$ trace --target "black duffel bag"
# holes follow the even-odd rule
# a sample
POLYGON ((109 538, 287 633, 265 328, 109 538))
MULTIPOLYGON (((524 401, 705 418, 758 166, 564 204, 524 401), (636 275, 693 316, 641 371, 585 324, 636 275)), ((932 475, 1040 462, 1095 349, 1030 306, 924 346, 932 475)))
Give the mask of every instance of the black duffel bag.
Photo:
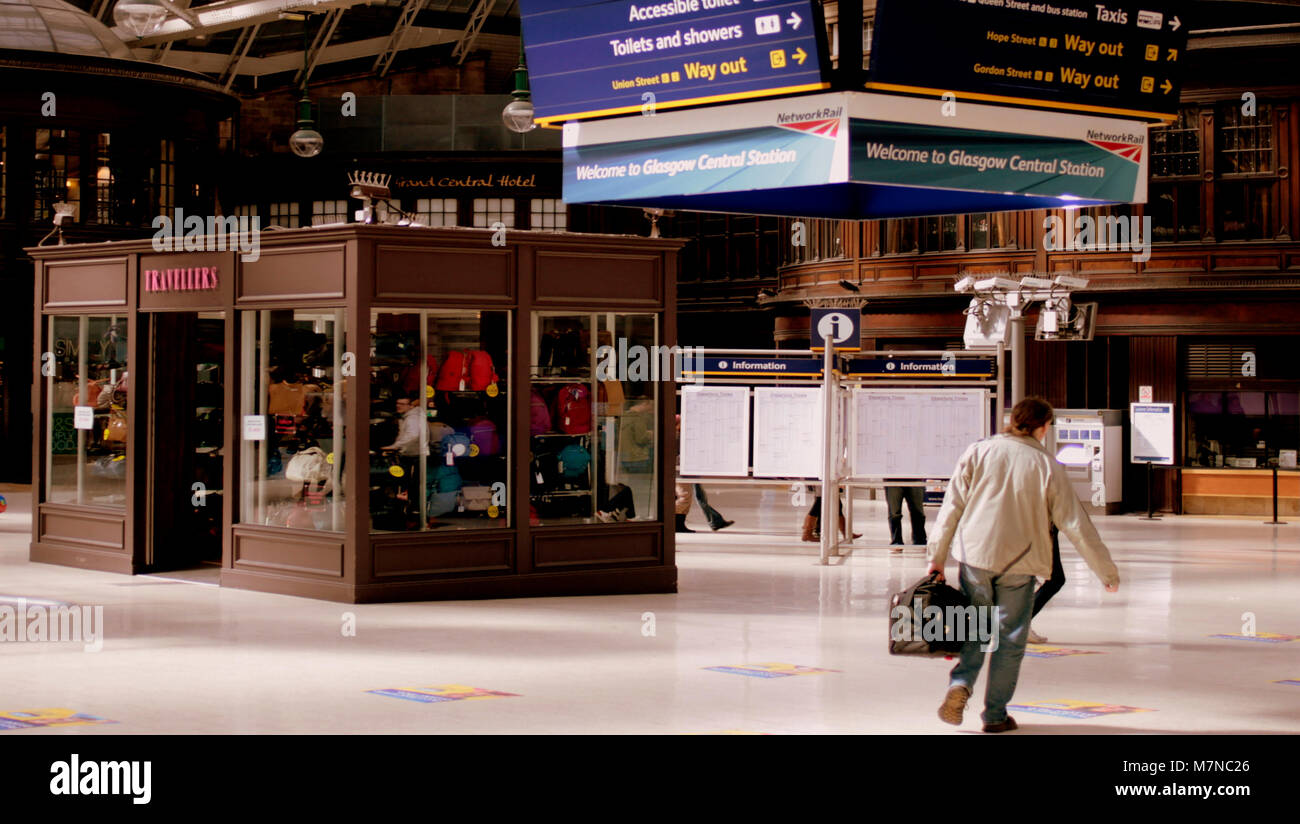
MULTIPOLYGON (((967 620, 969 601, 964 593, 947 585, 940 577, 940 573, 932 572, 906 590, 895 594, 891 599, 889 614, 889 654, 935 657, 956 655, 960 652, 967 638, 973 638, 974 620, 967 620), (938 608, 944 614, 942 637, 935 637, 934 631, 929 632, 930 638, 926 638, 926 614, 934 615, 930 607, 938 608), (955 614, 956 620, 951 620, 950 608, 963 610, 955 614)), ((931 627, 937 626, 931 621, 931 627)))

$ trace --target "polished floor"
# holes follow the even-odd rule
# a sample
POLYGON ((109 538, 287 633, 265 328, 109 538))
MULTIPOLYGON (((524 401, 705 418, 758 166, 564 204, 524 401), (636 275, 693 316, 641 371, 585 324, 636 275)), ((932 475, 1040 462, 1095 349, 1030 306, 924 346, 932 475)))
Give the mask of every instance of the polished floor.
MULTIPOLYGON (((824 567, 793 536, 800 516, 779 492, 715 489, 711 501, 737 524, 724 532, 684 536, 679 548, 679 594, 352 606, 233 590, 169 576, 120 576, 28 562, 29 496, 11 487, 8 512, 0 516, 0 607, 22 599, 103 606, 105 640, 99 653, 72 642, 0 642, 0 736, 159 733, 867 733, 980 734, 976 712, 958 729, 936 719, 949 662, 891 657, 886 653, 886 599, 924 573, 924 552, 914 548, 896 556, 881 548, 882 504, 864 501, 855 508, 856 527, 868 534, 848 557, 824 567), (60 717, 80 724, 26 727, 60 717)), ((1040 733, 1300 732, 1300 522, 1274 528, 1253 520, 1170 518, 1153 523, 1126 516, 1097 519, 1124 578, 1120 593, 1107 595, 1071 548, 1066 548, 1067 585, 1034 625, 1051 643, 1025 660, 1015 700, 1021 735, 1040 733)), ((697 511, 688 522, 704 529, 697 511)))

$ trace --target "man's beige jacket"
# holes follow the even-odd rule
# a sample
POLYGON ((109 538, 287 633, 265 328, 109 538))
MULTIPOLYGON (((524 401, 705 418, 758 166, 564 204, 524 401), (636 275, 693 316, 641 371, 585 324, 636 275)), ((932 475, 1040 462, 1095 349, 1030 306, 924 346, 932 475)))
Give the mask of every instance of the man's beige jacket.
POLYGON ((1065 473, 1065 469, 1032 437, 1002 434, 976 442, 966 449, 956 466, 928 546, 929 561, 942 567, 950 553, 961 563, 996 573, 1027 574, 1048 579, 1052 569, 1051 524, 1055 524, 1068 538, 1105 585, 1118 585, 1119 573, 1065 473))

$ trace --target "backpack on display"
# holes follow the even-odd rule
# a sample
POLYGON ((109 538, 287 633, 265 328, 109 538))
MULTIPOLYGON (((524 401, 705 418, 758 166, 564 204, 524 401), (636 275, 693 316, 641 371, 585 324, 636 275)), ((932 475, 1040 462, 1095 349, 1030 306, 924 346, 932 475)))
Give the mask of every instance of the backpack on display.
POLYGON ((551 431, 552 423, 550 410, 544 398, 536 389, 532 389, 530 395, 530 435, 540 435, 551 431))
POLYGON ((553 424, 562 432, 568 434, 579 434, 589 432, 591 428, 592 414, 592 403, 589 389, 583 384, 565 384, 556 396, 554 413, 552 417, 553 424))
POLYGON ((491 356, 483 350, 464 350, 450 352, 438 373, 435 389, 439 391, 482 391, 498 380, 491 356))
POLYGON ((428 429, 428 441, 441 455, 442 444, 445 438, 449 435, 455 434, 455 430, 447 424, 437 421, 431 421, 427 423, 428 429))
POLYGON ((561 449, 558 455, 559 469, 562 475, 568 479, 575 479, 585 476, 591 461, 591 456, 587 449, 577 444, 570 444, 561 449))
POLYGON ((428 477, 428 486, 427 505, 430 515, 435 517, 449 513, 457 507, 457 502, 463 482, 458 470, 453 466, 443 466, 437 468, 428 477))
POLYGON ((485 391, 489 385, 497 383, 498 377, 490 354, 482 350, 467 350, 464 355, 468 361, 466 368, 467 381, 466 388, 471 391, 485 391))
POLYGON ((318 447, 311 447, 293 455, 285 469, 285 478, 290 481, 311 483, 323 481, 330 477, 330 469, 324 451, 318 447))
POLYGON ((485 418, 481 418, 469 422, 469 435, 472 444, 477 446, 479 450, 479 455, 486 456, 500 454, 500 441, 496 425, 491 421, 485 418))
POLYGON ((460 507, 469 512, 486 512, 491 504, 492 492, 490 487, 480 485, 464 486, 460 492, 460 507))
POLYGON ((560 473, 557 456, 552 453, 540 453, 534 455, 530 463, 530 472, 532 488, 538 491, 546 491, 554 488, 558 481, 560 473))
POLYGON ((441 444, 442 452, 449 464, 453 460, 469 456, 471 442, 469 434, 455 431, 443 437, 441 444))

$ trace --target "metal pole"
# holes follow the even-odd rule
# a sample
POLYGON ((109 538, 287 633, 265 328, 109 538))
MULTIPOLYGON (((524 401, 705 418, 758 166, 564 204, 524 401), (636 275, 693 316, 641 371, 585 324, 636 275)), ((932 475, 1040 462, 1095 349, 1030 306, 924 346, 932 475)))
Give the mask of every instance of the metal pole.
POLYGON ((1025 321, 1022 309, 1018 307, 1014 310, 1010 321, 1011 327, 1012 365, 1012 383, 1010 403, 1013 406, 1025 398, 1025 321))
POLYGON ((1264 523, 1268 525, 1285 525, 1286 523, 1278 520, 1278 468, 1273 466, 1272 473, 1272 520, 1264 523))
POLYGON ((997 374, 998 378, 996 392, 996 417, 993 424, 993 434, 1002 430, 1006 409, 1006 398, 1004 370, 1005 366, 1005 345, 999 341, 997 348, 997 374))
POLYGON ((832 379, 834 340, 828 335, 823 338, 824 351, 823 364, 823 462, 821 482, 820 541, 820 564, 827 566, 838 526, 838 496, 832 486, 835 446, 833 442, 833 407, 834 401, 832 379))
POLYGON ((1154 471, 1152 462, 1147 462, 1147 490, 1148 512, 1145 517, 1140 518, 1140 520, 1153 521, 1158 521, 1162 519, 1154 516, 1154 471))

